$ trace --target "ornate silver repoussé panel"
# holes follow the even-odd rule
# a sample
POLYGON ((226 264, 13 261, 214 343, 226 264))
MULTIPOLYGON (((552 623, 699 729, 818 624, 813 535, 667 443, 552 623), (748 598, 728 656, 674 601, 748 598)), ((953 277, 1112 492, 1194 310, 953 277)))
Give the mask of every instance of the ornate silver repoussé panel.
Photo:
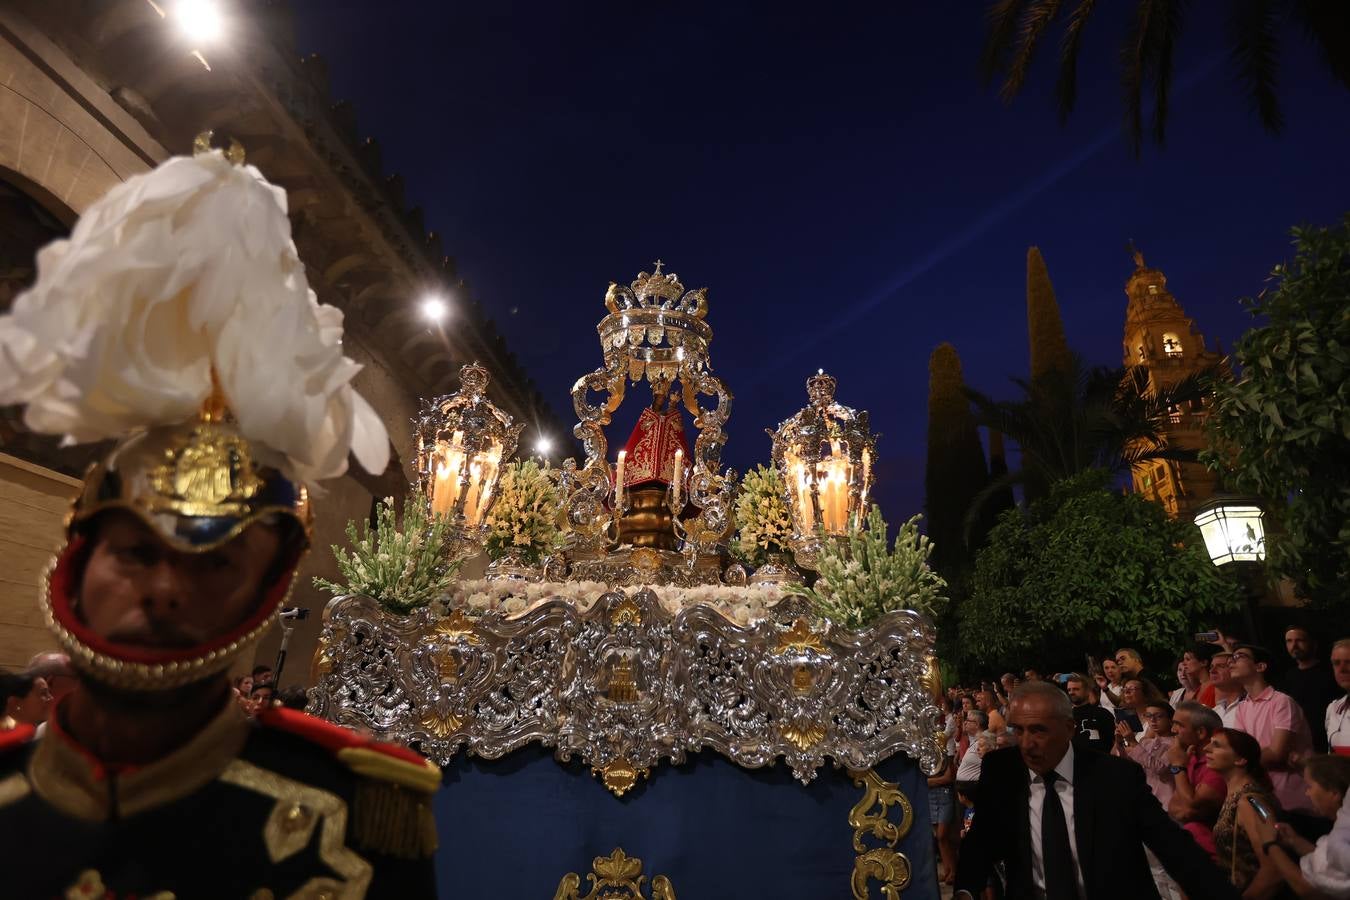
POLYGON ((554 749, 559 761, 578 757, 620 795, 662 760, 680 764, 688 753, 712 748, 743 767, 762 767, 782 757, 800 781, 809 782, 828 757, 847 769, 864 770, 901 751, 932 773, 941 762, 940 713, 932 701, 936 683, 932 624, 915 612, 892 612, 868 629, 856 632, 817 620, 800 598, 786 598, 771 609, 771 618, 748 627, 737 626, 708 605, 694 605, 671 617, 650 587, 606 592, 584 614, 566 600, 549 600, 513 618, 491 613, 472 620, 460 611, 442 617, 424 609, 406 617, 389 614, 369 597, 336 597, 326 608, 310 711, 339 723, 369 728, 377 738, 415 744, 432 760, 445 765, 462 749, 494 760, 533 741, 554 749))

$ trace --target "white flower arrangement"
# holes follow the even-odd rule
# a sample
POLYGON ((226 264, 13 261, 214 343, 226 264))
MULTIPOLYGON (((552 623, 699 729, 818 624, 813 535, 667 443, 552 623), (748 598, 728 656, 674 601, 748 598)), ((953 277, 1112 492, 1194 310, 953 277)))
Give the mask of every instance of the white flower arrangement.
POLYGON ((791 553, 789 541, 793 531, 792 522, 783 495, 783 485, 777 470, 760 465, 745 473, 733 508, 739 530, 731 548, 733 555, 754 568, 763 565, 771 554, 791 553))
MULTIPOLYGON (((461 609, 473 617, 494 611, 511 617, 520 614, 548 600, 559 599, 569 602, 580 612, 588 610, 599 597, 611 589, 610 585, 598 582, 580 581, 531 583, 512 580, 472 580, 457 582, 444 600, 446 606, 439 611, 445 614, 454 609, 461 609)), ((710 605, 730 621, 743 626, 753 624, 768 617, 769 610, 783 597, 783 592, 778 586, 746 587, 709 585, 686 588, 669 586, 656 588, 660 603, 667 613, 675 615, 686 608, 698 604, 710 605)))
POLYGON ((526 564, 535 565, 562 547, 563 537, 558 521, 561 498, 550 469, 540 467, 534 459, 512 462, 503 468, 497 489, 497 497, 486 519, 488 530, 486 549, 490 559, 497 560, 510 555, 518 556, 526 564))
POLYGON ((393 497, 387 497, 377 506, 376 525, 372 533, 368 520, 362 520, 359 535, 355 520, 348 523, 346 533, 352 547, 349 553, 337 545, 331 546, 340 571, 347 583, 343 586, 316 576, 314 583, 317 588, 336 594, 357 594, 371 597, 393 612, 404 614, 429 603, 449 590, 459 565, 446 562, 449 523, 446 519, 432 516, 426 498, 411 492, 404 503, 401 531, 396 520, 393 497))
POLYGON ((910 609, 931 616, 937 615, 945 605, 946 581, 926 564, 934 546, 917 528, 921 515, 915 515, 898 531, 892 550, 887 547, 887 527, 878 507, 873 505, 868 515, 866 529, 851 526, 846 537, 836 540, 825 540, 818 562, 819 576, 812 590, 801 586, 787 586, 787 592, 806 596, 824 617, 853 629, 867 626, 884 614, 899 609, 910 609))

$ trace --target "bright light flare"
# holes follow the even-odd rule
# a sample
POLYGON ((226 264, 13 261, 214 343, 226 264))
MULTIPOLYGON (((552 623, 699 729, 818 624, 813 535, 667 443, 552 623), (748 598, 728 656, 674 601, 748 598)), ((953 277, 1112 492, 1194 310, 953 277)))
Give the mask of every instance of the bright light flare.
POLYGON ((552 452, 553 448, 553 441, 547 436, 541 435, 537 440, 535 444, 535 450, 537 454, 546 456, 552 452))
POLYGON ((439 324, 449 316, 449 307, 445 300, 437 296, 429 296, 421 301, 421 313, 428 321, 439 324))
POLYGON ((171 7, 171 16, 180 32, 188 39, 198 45, 209 45, 219 40, 225 33, 225 20, 220 3, 215 0, 179 0, 171 7))

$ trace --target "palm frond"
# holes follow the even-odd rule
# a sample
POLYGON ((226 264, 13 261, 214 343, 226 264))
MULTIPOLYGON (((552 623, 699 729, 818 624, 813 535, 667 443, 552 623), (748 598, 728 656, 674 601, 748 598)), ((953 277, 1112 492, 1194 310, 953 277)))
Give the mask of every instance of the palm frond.
POLYGON ((1010 102, 1021 88, 1040 39, 1046 29, 1059 13, 1062 0, 1040 0, 1026 7, 1021 15, 1016 48, 1008 68, 1008 72, 1000 93, 1005 102, 1010 102))
POLYGON ((1319 46, 1323 54, 1324 61, 1334 77, 1345 87, 1350 88, 1350 5, 1342 0, 1295 0, 1291 6, 1292 17, 1301 24, 1306 32, 1319 46))
POLYGON ((1155 29, 1154 13, 1157 0, 1138 0, 1135 19, 1126 42, 1122 49, 1122 85, 1125 107, 1125 130, 1133 153, 1137 158, 1141 151, 1143 135, 1143 88, 1149 74, 1156 51, 1153 41, 1155 29))
POLYGON ((1057 106, 1061 123, 1066 121, 1076 102, 1077 84, 1077 66, 1085 27, 1096 7, 1096 0, 1081 0, 1069 16, 1064 36, 1061 43, 1060 68, 1056 86, 1057 106))
POLYGON ((993 478, 972 498, 963 522, 962 540, 969 546, 975 536, 975 531, 981 524, 981 519, 987 505, 999 494, 1025 482, 1026 478, 1024 471, 1020 470, 1007 472, 993 478))
POLYGON ((1278 40, 1276 34, 1278 26, 1278 0, 1230 0, 1229 30, 1238 77, 1247 89, 1248 98, 1263 126, 1269 133, 1276 134, 1282 130, 1283 118, 1276 91, 1277 75, 1278 40))
POLYGON ((1163 446, 1161 447, 1144 447, 1130 448, 1122 458, 1123 468, 1129 469, 1155 461, 1195 462, 1199 459, 1199 450, 1163 446))
POLYGON ((997 0, 990 7, 987 13, 989 30, 981 57, 981 74, 987 86, 1003 68, 1004 60, 1012 44, 1017 22, 1022 11, 1028 0, 997 0))
POLYGON ((1181 31, 1185 0, 1161 0, 1155 19, 1157 39, 1156 57, 1154 67, 1154 106, 1152 128, 1154 140, 1161 146, 1164 142, 1175 47, 1181 31))
MULTIPOLYGON (((1076 356, 1069 372, 1053 372, 1030 382, 1014 379, 1022 395, 1017 399, 1003 402, 971 389, 966 390, 979 424, 1002 432, 1020 451, 1020 468, 1013 478, 1027 486, 1046 485, 1071 477, 1089 469, 1099 469, 1118 476, 1153 458, 1194 462, 1195 453, 1170 446, 1167 437, 1177 405, 1206 396, 1219 369, 1203 370, 1169 385, 1155 383, 1146 367, 1088 367, 1076 356)), ((980 496, 965 520, 968 535, 987 498, 1014 481, 995 481, 980 496)))

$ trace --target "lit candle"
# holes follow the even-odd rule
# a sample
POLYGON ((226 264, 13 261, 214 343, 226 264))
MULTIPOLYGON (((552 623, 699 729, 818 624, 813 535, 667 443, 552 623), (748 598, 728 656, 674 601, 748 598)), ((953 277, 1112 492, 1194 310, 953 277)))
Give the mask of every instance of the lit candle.
POLYGON ((463 432, 455 431, 450 442, 441 442, 438 446, 435 467, 435 483, 433 491, 432 510, 435 515, 452 515, 461 492, 461 480, 464 457, 462 446, 463 432))
POLYGON ((616 512, 622 512, 624 487, 624 478, 626 459, 626 450, 620 450, 618 454, 617 461, 615 491, 615 506, 616 512))
POLYGON ((675 454, 672 487, 673 497, 675 509, 678 510, 682 507, 681 498, 683 475, 683 448, 677 448, 675 454))
POLYGON ((871 478, 871 456, 869 448, 864 447, 862 453, 863 474, 856 516, 857 523, 860 524, 866 507, 871 478))
POLYGON ((502 447, 500 443, 494 442, 489 449, 476 458, 471 470, 477 491, 474 500, 474 510, 469 519, 471 525, 477 525, 481 523, 484 513, 490 501, 492 493, 499 476, 499 467, 502 447))
POLYGON ((807 464, 794 453, 788 451, 787 458, 790 484, 794 487, 793 494, 797 505, 800 528, 805 534, 814 530, 815 522, 811 496, 812 484, 808 472, 807 464))
POLYGON ((820 500, 822 523, 827 533, 841 534, 847 527, 848 496, 851 468, 846 451, 838 441, 831 441, 831 455, 819 463, 817 470, 817 489, 820 500))
POLYGON ((470 463, 468 468, 469 474, 469 482, 467 494, 464 506, 464 512, 466 521, 469 526, 477 526, 479 519, 479 499, 482 483, 482 463, 476 456, 470 463))

